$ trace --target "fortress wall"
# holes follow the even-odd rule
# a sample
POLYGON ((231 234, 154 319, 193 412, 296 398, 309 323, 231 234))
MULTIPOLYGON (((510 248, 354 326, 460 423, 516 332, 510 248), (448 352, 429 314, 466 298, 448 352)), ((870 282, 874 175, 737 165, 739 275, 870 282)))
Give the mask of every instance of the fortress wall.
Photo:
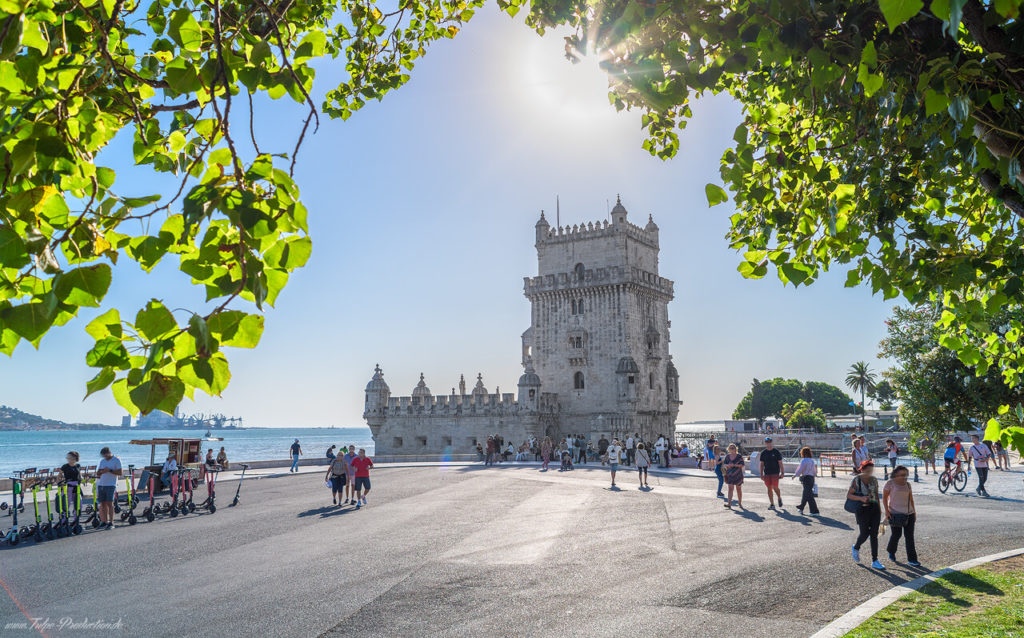
POLYGON ((420 413, 389 416, 375 436, 375 454, 407 455, 415 454, 474 453, 477 442, 486 445, 487 435, 501 434, 506 443, 511 442, 517 447, 529 437, 524 420, 515 415, 491 414, 465 414, 458 416, 440 416, 420 413))

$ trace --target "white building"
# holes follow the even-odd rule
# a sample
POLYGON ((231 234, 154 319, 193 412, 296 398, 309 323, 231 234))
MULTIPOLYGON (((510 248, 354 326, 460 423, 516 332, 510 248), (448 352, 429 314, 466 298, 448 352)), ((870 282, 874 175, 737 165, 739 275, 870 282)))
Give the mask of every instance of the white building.
POLYGON ((679 406, 678 375, 669 353, 668 303, 673 297, 673 282, 658 275, 659 235, 652 218, 643 228, 628 222, 626 209, 618 200, 608 221, 552 229, 542 213, 536 225, 538 276, 524 278, 524 292, 532 307, 530 327, 522 334, 522 374, 516 394, 489 394, 480 375, 469 395, 461 377, 457 394, 433 396, 422 377, 410 396, 392 397, 379 365, 366 389, 365 418, 373 433, 377 454, 468 452, 493 433, 517 445, 531 436, 550 436, 557 441, 568 433, 583 433, 593 437, 639 432, 646 438, 672 433, 679 406))

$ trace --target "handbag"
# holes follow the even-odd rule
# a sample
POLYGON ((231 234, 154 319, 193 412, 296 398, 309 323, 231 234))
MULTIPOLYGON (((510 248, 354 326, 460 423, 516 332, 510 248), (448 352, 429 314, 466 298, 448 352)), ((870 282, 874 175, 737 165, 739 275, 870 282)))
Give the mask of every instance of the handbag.
MULTIPOLYGON (((856 514, 865 503, 847 497, 844 506, 845 510, 850 513, 856 514)), ((858 479, 855 492, 858 496, 861 495, 861 488, 862 484, 858 479)))
POLYGON ((896 528, 900 528, 904 527, 908 523, 910 518, 910 514, 900 513, 891 513, 889 521, 891 527, 896 528))

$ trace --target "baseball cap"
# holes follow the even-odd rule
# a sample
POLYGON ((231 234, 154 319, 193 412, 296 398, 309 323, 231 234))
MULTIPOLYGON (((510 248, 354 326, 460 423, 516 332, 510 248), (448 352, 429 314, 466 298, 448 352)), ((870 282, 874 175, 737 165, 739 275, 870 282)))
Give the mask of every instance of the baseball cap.
POLYGON ((769 436, 764 438, 764 442, 772 442, 773 438, 769 436))

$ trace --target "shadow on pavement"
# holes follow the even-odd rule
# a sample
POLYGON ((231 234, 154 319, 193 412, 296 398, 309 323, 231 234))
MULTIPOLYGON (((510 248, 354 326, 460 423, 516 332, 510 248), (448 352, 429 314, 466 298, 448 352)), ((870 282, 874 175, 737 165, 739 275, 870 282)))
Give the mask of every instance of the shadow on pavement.
POLYGON ((755 512, 745 509, 738 509, 738 507, 735 507, 731 510, 736 513, 740 516, 749 520, 756 522, 762 522, 766 519, 755 512))
POLYGON ((823 516, 820 516, 816 518, 821 525, 837 529, 847 530, 851 530, 854 528, 849 525, 835 519, 823 516))
POLYGON ((349 512, 354 511, 354 507, 340 507, 335 505, 331 505, 304 511, 297 514, 297 517, 304 517, 319 516, 323 518, 345 514, 349 512))
POLYGON ((795 515, 779 508, 775 513, 777 517, 787 521, 799 523, 806 526, 810 526, 812 523, 809 517, 802 515, 795 515))

